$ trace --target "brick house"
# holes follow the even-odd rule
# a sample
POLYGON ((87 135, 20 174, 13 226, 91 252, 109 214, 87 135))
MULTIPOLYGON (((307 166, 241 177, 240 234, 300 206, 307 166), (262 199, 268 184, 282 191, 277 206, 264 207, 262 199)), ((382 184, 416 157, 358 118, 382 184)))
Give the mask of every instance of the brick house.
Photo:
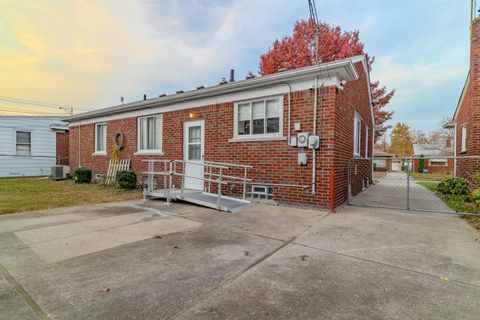
POLYGON ((146 169, 145 159, 180 159, 244 164, 254 166, 249 175, 256 184, 263 183, 271 188, 273 200, 280 202, 333 209, 346 201, 348 190, 348 167, 352 168, 351 186, 353 195, 371 183, 372 174, 373 116, 369 74, 366 56, 362 55, 328 63, 237 81, 226 82, 210 87, 199 87, 193 90, 97 110, 66 118, 70 129, 70 166, 73 171, 80 165, 90 167, 94 173, 106 173, 115 137, 123 136, 123 146, 120 152, 120 157, 131 159, 131 166, 140 178, 146 169), (295 139, 301 132, 319 136, 319 149, 296 146, 302 139, 295 139), (299 153, 306 154, 307 163, 299 165, 299 153))
POLYGON ((374 158, 373 163, 374 176, 377 177, 381 176, 385 176, 386 174, 387 173, 392 171, 392 166, 395 155, 385 151, 378 149, 374 149, 373 154, 374 158))
POLYGON ((424 160, 424 170, 429 173, 453 173, 454 167, 453 151, 453 147, 449 146, 441 146, 429 144, 413 144, 413 148, 414 152, 413 157, 414 157, 412 171, 415 172, 419 172, 420 168, 420 160, 423 156, 424 160))
POLYGON ((453 129, 455 133, 454 144, 454 155, 459 158, 455 160, 454 169, 455 176, 468 178, 476 172, 480 170, 480 160, 475 157, 480 155, 480 141, 479 137, 480 127, 480 66, 480 18, 477 18, 472 21, 470 51, 470 66, 463 89, 458 102, 452 121, 446 124, 445 128, 453 129), (474 156, 473 158, 465 158, 474 156))

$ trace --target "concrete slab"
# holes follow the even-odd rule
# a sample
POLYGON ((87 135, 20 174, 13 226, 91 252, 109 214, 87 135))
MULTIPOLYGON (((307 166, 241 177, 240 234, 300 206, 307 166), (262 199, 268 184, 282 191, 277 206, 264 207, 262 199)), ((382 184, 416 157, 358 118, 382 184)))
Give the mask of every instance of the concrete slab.
MULTIPOLYGON (((77 214, 83 221, 70 221, 41 224, 0 233, 0 264, 30 296, 42 312, 55 319, 161 319, 165 318, 214 319, 230 318, 269 319, 477 319, 480 312, 478 275, 480 235, 464 221, 452 216, 415 214, 392 210, 380 210, 350 207, 329 215, 324 212, 294 208, 260 205, 239 214, 229 214, 181 203, 166 205, 160 201, 107 204, 65 209, 64 214, 77 214), (29 246, 43 246, 40 253, 29 246), (169 210, 175 216, 158 214, 169 210), (109 292, 100 292, 103 287, 111 288, 109 292), (187 228, 176 229, 179 223, 187 228), (155 240, 153 234, 161 234, 155 240)), ((4 308, 1 301, 0 315, 12 315, 23 306, 13 303, 4 308)), ((8 218, 0 217, 0 222, 35 218, 35 212, 8 218)), ((38 212, 43 217, 62 215, 62 210, 38 212)))
MULTIPOLYGON (((163 235, 197 227, 202 224, 181 218, 172 217, 168 217, 147 222, 137 223, 125 226, 106 228, 100 231, 78 234, 78 228, 75 228, 75 224, 64 225, 65 229, 72 228, 75 235, 43 241, 30 243, 30 246, 41 258, 48 262, 55 262, 112 248, 134 242, 150 238, 156 235, 163 235)), ((32 239, 46 239, 49 235, 54 236, 49 233, 50 226, 47 230, 37 229, 36 232, 22 233, 15 233, 20 239, 26 235, 26 241, 32 241, 32 239)), ((69 233, 66 230, 61 234, 69 233)))
POLYGON ((3 306, 0 310, 0 320, 33 320, 37 319, 35 314, 25 301, 5 279, 5 278, 0 275, 0 305, 3 306))
POLYGON ((152 220, 152 215, 148 213, 137 213, 135 214, 123 215, 104 218, 92 219, 85 221, 64 224, 15 232, 15 235, 26 244, 29 244, 71 237, 77 235, 114 228, 126 225, 143 222, 148 220, 152 220))
POLYGON ((473 284, 480 285, 480 245, 476 240, 479 236, 472 228, 458 217, 437 215, 404 214, 399 215, 387 210, 372 209, 368 215, 365 208, 360 215, 357 208, 350 207, 343 210, 340 214, 330 215, 303 234, 295 241, 297 243, 320 249, 393 265, 473 284), (392 216, 389 221, 386 216, 392 216))
MULTIPOLYGON (((208 292, 278 247, 282 243, 222 228, 203 225, 196 229, 165 235, 160 239, 148 239, 116 247, 112 249, 81 256, 51 264, 36 264, 36 261, 4 259, 6 266, 38 303, 54 319, 162 319, 190 305, 200 296, 208 292), (111 289, 108 293, 98 292, 103 286, 111 289)), ((21 253, 28 256, 28 249, 21 253)))
POLYGON ((307 228, 329 213, 323 211, 315 210, 308 210, 290 207, 265 205, 257 204, 253 207, 245 210, 237 214, 224 214, 214 210, 199 210, 184 213, 183 216, 193 220, 202 222, 208 224, 212 224, 226 226, 239 230, 272 238, 287 241, 301 233, 307 228))
POLYGON ((263 263, 243 275, 233 283, 227 285, 200 301, 190 309, 180 313, 178 319, 369 319, 477 319, 480 308, 480 291, 478 287, 460 283, 445 281, 435 277, 366 261, 295 245, 289 245, 282 250, 276 253, 263 263))

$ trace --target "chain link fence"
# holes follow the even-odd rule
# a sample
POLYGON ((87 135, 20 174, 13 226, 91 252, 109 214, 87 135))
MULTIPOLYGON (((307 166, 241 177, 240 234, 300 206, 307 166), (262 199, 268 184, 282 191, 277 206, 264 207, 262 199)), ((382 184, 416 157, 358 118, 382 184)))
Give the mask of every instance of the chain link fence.
POLYGON ((362 160, 354 160, 349 163, 349 190, 348 204, 360 206, 386 208, 443 213, 467 215, 480 215, 480 156, 468 157, 437 156, 433 157, 420 156, 404 158, 386 157, 372 158, 372 183, 368 185, 362 185, 362 192, 352 192, 354 187, 350 182, 354 181, 355 169, 362 160))

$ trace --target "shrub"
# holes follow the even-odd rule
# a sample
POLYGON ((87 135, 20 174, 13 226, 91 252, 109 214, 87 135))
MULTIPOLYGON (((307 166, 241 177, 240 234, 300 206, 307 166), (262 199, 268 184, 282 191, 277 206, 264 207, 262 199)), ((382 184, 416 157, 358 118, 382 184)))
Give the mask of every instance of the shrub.
POLYGON ((423 155, 421 155, 419 159, 418 171, 419 173, 423 173, 426 168, 425 164, 425 160, 423 155))
POLYGON ((74 173, 74 178, 76 183, 90 183, 92 179, 92 170, 86 167, 78 167, 74 173))
POLYGON ((129 170, 125 170, 123 171, 118 171, 116 175, 116 178, 115 183, 117 188, 129 190, 133 190, 137 188, 137 177, 135 173, 135 172, 129 170))
POLYGON ((463 178, 451 178, 447 180, 442 182, 437 186, 437 190, 445 194, 463 195, 467 195, 468 193, 468 185, 467 181, 463 178))
POLYGON ((480 171, 479 171, 474 174, 473 173, 472 180, 471 178, 473 184, 473 188, 480 188, 480 171))
POLYGON ((473 202, 478 206, 480 206, 480 189, 476 188, 478 189, 474 189, 470 194, 470 197, 472 201, 473 202))

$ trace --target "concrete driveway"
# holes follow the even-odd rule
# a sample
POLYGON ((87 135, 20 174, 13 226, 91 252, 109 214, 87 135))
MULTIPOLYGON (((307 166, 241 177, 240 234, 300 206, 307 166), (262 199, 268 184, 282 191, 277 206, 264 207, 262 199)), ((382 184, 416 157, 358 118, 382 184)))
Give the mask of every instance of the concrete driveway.
POLYGON ((286 207, 258 206, 238 214, 232 215, 185 204, 166 205, 152 200, 147 208, 141 203, 105 204, 0 216, 0 319, 274 319, 477 319, 480 312, 480 235, 463 220, 451 216, 407 213, 387 210, 347 207, 334 214, 286 207))
POLYGON ((418 183, 418 181, 410 177, 409 182, 407 180, 407 174, 404 172, 389 172, 386 176, 374 178, 375 183, 368 188, 352 198, 352 204, 358 205, 377 206, 392 208, 407 208, 407 192, 409 192, 409 201, 410 209, 417 210, 428 210, 447 213, 453 213, 453 210, 446 205, 442 200, 429 190, 418 183), (409 190, 406 188, 409 183, 409 190))

